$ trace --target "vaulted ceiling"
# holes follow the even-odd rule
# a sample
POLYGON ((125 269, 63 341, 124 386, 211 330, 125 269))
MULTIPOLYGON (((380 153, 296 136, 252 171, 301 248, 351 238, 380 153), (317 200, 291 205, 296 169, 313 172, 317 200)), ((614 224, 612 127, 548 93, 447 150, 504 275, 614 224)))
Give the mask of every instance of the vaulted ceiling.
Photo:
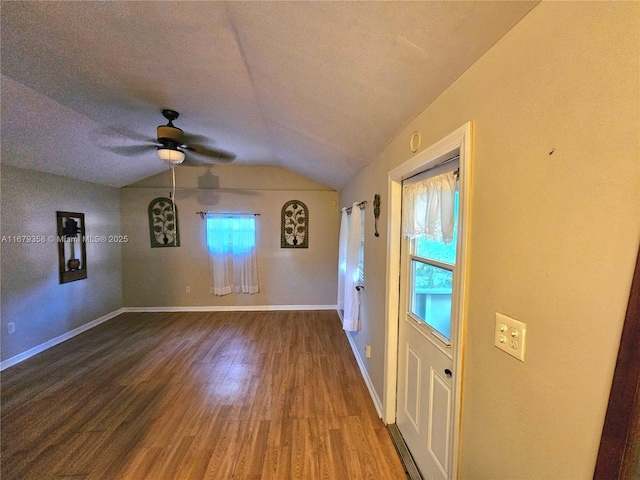
POLYGON ((133 147, 155 139, 156 126, 166 123, 159 110, 169 107, 181 113, 175 124, 186 132, 207 137, 206 145, 236 154, 235 164, 281 166, 339 190, 384 148, 388 141, 421 112, 537 3, 510 1, 340 2, 1 2, 1 43, 2 163, 120 187, 167 169, 151 148, 138 155, 123 155, 123 147, 133 147))

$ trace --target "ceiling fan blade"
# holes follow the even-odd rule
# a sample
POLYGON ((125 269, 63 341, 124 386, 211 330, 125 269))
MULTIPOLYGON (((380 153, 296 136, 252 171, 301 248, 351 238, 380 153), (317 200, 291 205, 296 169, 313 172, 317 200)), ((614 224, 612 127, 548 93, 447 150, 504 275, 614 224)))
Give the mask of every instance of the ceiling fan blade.
POLYGON ((200 144, 205 143, 210 141, 209 137, 203 136, 205 135, 193 134, 184 132, 183 135, 183 140, 184 144, 200 144))
POLYGON ((184 148, 197 154, 200 155, 211 158, 221 161, 231 161, 235 159, 236 155, 232 153, 224 151, 225 150, 211 148, 200 145, 186 145, 184 148))
POLYGON ((100 144, 107 144, 115 142, 133 141, 138 143, 149 142, 155 142, 156 139, 139 133, 132 129, 121 126, 109 126, 100 128, 93 132, 94 139, 100 144))
POLYGON ((212 160, 207 160, 201 161, 195 160, 187 156, 183 162, 178 165, 180 166, 193 167, 206 166, 215 164, 216 162, 212 160))
POLYGON ((153 144, 149 144, 145 145, 136 145, 124 146, 104 147, 109 151, 116 154, 124 156, 136 156, 144 154, 154 150, 158 147, 153 144))

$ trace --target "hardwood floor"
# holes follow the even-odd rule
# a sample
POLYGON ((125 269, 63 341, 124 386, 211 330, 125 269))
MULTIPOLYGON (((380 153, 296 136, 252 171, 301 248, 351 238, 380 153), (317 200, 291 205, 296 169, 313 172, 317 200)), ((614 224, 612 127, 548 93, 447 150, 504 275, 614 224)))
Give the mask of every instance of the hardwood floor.
POLYGON ((67 478, 80 479, 213 479, 406 479, 405 473, 388 434, 377 414, 335 312, 326 311, 290 312, 126 313, 1 373, 1 479, 32 480, 67 478))

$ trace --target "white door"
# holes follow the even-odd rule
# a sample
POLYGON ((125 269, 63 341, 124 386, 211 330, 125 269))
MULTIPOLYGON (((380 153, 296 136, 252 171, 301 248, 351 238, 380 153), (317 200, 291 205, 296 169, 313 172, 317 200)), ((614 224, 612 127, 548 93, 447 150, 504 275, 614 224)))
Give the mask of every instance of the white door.
MULTIPOLYGON (((403 237, 401 248, 400 314, 399 318, 396 423, 424 479, 450 479, 453 399, 452 390, 453 361, 452 344, 458 328, 452 328, 452 322, 457 322, 456 301, 456 270, 458 203, 458 195, 456 191, 455 225, 453 241, 446 245, 441 241, 427 240, 424 236, 411 240, 403 237)), ((404 181, 402 185, 419 182, 427 178, 457 169, 459 161, 454 160, 404 181)), ((403 205, 403 215, 407 212, 403 205)))

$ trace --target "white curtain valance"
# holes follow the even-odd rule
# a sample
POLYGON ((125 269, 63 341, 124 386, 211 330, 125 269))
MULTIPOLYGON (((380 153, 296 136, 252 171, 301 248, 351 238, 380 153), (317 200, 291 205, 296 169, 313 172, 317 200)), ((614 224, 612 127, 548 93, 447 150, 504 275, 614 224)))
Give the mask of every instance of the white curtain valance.
POLYGON ((430 240, 443 241, 446 245, 453 240, 454 220, 454 211, 456 184, 456 176, 454 171, 427 178, 421 181, 403 186, 403 197, 405 211, 403 225, 403 235, 412 239, 423 235, 430 240))

